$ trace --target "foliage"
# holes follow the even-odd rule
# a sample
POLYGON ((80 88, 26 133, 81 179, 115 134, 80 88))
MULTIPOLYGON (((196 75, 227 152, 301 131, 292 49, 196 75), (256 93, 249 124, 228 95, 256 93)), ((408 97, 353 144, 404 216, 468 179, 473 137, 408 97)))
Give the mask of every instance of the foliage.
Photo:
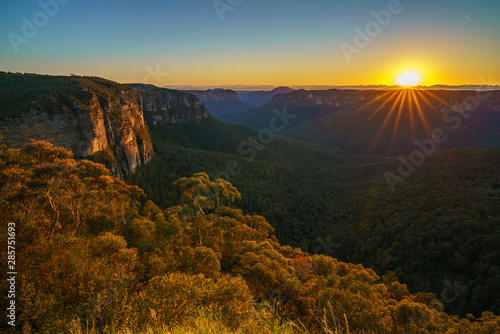
POLYGON ((95 96, 99 101, 109 100, 120 101, 124 93, 140 98, 140 94, 128 86, 119 84, 115 82, 96 77, 70 76, 53 76, 43 75, 0 72, 0 103, 2 106, 2 112, 0 112, 0 118, 5 118, 10 116, 14 116, 32 109, 50 112, 56 110, 64 110, 68 109, 74 112, 88 111, 93 112, 92 105, 95 96))
POLYGON ((397 172, 401 160, 372 156, 366 157, 352 156, 275 136, 250 164, 245 156, 237 155, 239 145, 250 137, 258 137, 257 133, 242 127, 224 124, 214 119, 209 119, 197 124, 166 126, 155 126, 150 129, 155 149, 155 156, 151 162, 126 180, 130 183, 136 184, 146 191, 150 199, 164 209, 179 203, 172 182, 203 170, 213 178, 222 177, 229 181, 240 191, 242 199, 234 205, 248 214, 265 216, 279 241, 312 253, 326 254, 348 262, 360 263, 382 276, 391 271, 413 291, 433 292, 443 301, 448 312, 465 316, 470 313, 479 318, 484 310, 500 314, 500 291, 496 288, 499 283, 500 226, 498 222, 500 203, 499 181, 500 169, 500 149, 459 149, 436 152, 421 165, 392 192, 384 176, 386 171, 397 172), (237 175, 225 173, 230 161, 238 163, 237 175))
MULTIPOLYGON (((230 333, 314 333, 322 331, 328 333, 493 333, 500 325, 500 317, 486 311, 477 320, 472 316, 461 318, 443 313, 443 305, 431 294, 412 294, 391 275, 381 278, 372 270, 322 255, 311 255, 299 249, 281 245, 272 234, 273 229, 263 217, 247 215, 229 205, 239 197, 239 192, 228 182, 221 180, 212 181, 205 173, 198 173, 175 182, 183 196, 179 205, 162 210, 150 201, 140 205, 141 190, 112 178, 102 165, 72 159, 67 151, 36 141, 18 151, 0 146, 0 168, 2 223, 15 222, 17 231, 19 285, 17 326, 26 332, 53 333, 170 331, 177 332, 198 326, 230 333), (61 187, 53 187, 55 181, 61 187)), ((2 293, 6 293, 7 285, 5 281, 1 285, 2 293)), ((5 310, 7 301, 0 302, 5 310)), ((3 262, 1 270, 7 271, 3 262)), ((6 256, 4 248, 0 256, 6 256)))

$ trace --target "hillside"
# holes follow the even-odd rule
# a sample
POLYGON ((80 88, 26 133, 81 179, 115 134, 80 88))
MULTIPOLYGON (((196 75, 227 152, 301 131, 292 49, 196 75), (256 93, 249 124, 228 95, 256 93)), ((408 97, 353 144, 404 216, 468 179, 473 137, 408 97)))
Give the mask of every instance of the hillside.
POLYGON ((3 142, 13 148, 20 148, 32 139, 48 141, 58 146, 67 148, 80 157, 93 157, 107 164, 114 174, 120 176, 130 174, 140 165, 148 162, 153 154, 151 141, 143 117, 140 94, 131 88, 108 80, 92 77, 65 77, 6 73, 2 72, 0 76, 0 104, 2 108, 0 115, 0 133, 4 138, 3 142))
POLYGON ((239 94, 235 91, 228 89, 222 89, 218 89, 198 90, 188 90, 187 92, 195 95, 199 98, 201 102, 205 104, 209 111, 211 115, 218 117, 227 114, 249 109, 256 107, 249 103, 244 102, 240 99, 239 94))
POLYGON ((477 315, 486 310, 499 312, 499 296, 496 287, 499 247, 499 217, 500 195, 497 190, 500 160, 499 150, 451 150, 435 153, 402 182, 396 184, 393 192, 385 176, 387 172, 398 174, 399 159, 354 156, 277 136, 249 162, 248 156, 238 154, 238 146, 252 137, 257 138, 258 133, 242 126, 230 126, 212 118, 197 124, 150 127, 156 155, 147 168, 141 168, 127 180, 142 187, 154 202, 165 208, 176 202, 171 183, 181 177, 186 177, 198 171, 204 171, 213 178, 223 177, 235 185, 242 193, 242 200, 236 205, 246 212, 266 216, 280 242, 314 253, 321 253, 334 256, 340 260, 363 264, 374 269, 380 276, 392 270, 413 291, 430 291, 440 295, 446 287, 446 282, 457 282, 468 289, 450 303, 445 303, 447 310, 464 315, 471 313, 477 315), (468 233, 458 232, 464 228, 468 233))
POLYGON ((240 96, 241 100, 255 106, 261 106, 267 103, 272 100, 275 95, 280 94, 284 94, 289 93, 294 91, 294 89, 287 87, 277 87, 269 91, 241 91, 240 96))
POLYGON ((287 108, 289 114, 296 116, 281 134, 300 140, 319 144, 331 148, 339 148, 354 154, 374 154, 388 156, 408 155, 419 147, 415 141, 421 142, 432 137, 432 132, 437 128, 446 135, 442 143, 437 143, 437 148, 460 148, 467 147, 484 148, 500 146, 500 91, 480 92, 473 91, 421 90, 395 90, 391 91, 369 90, 332 90, 310 91, 300 90, 285 94, 278 94, 267 104, 258 108, 222 116, 221 120, 250 126, 258 130, 266 128, 274 115, 273 110, 287 108))
POLYGON ((150 85, 124 85, 98 77, 56 76, 29 74, 20 74, 0 72, 0 132, 3 136, 3 142, 12 148, 20 148, 32 139, 47 141, 57 146, 66 148, 81 158, 87 158, 104 163, 112 170, 113 175, 121 177, 133 173, 137 167, 150 161, 153 152, 147 124, 193 122, 208 117, 208 112, 194 95, 179 91, 163 89, 150 85))
MULTIPOLYGON (((272 235, 273 230, 264 217, 246 214, 229 206, 242 197, 237 189, 223 179, 211 180, 202 172, 178 180, 173 184, 181 196, 177 205, 163 210, 150 201, 142 203, 143 191, 113 178, 101 164, 73 160, 70 152, 43 142, 32 142, 19 151, 0 146, 0 174, 2 222, 16 238, 17 260, 17 327, 24 332, 55 333, 66 331, 74 333, 117 332, 167 332, 180 326, 196 326, 199 333, 201 322, 216 332, 289 333, 315 333, 322 331, 341 333, 408 333, 435 332, 494 333, 500 324, 500 318, 486 311, 477 320, 470 314, 466 320, 442 312, 442 305, 432 294, 412 294, 391 275, 380 277, 371 270, 321 255, 310 255, 296 248, 280 245, 272 235)), ((2 279, 1 290, 6 296, 9 283, 2 279)), ((2 323, 2 330, 13 334, 12 327, 2 323)), ((5 310, 8 302, 4 297, 0 303, 5 310)), ((2 261, 2 271, 7 272, 6 263, 2 261)), ((0 253, 6 258, 6 247, 0 253)))
MULTIPOLYGON (((431 292, 437 295, 447 311, 453 314, 480 316, 485 311, 500 313, 498 286, 500 261, 499 217, 500 195, 498 191, 500 156, 498 149, 473 149, 437 150, 437 144, 430 149, 428 141, 420 152, 396 158, 355 155, 348 149, 333 149, 280 136, 296 128, 294 123, 315 115, 300 112, 346 110, 376 97, 376 91, 321 91, 313 93, 302 91, 278 95, 271 104, 273 118, 263 116, 258 131, 244 126, 227 124, 212 117, 198 98, 190 93, 141 84, 122 85, 99 78, 79 77, 60 77, 4 74, 3 85, 9 94, 1 95, 5 105, 2 131, 7 134, 4 141, 12 147, 22 147, 29 137, 49 140, 62 147, 70 146, 55 139, 79 137, 83 116, 104 123, 104 130, 89 122, 88 133, 103 133, 102 141, 95 140, 91 142, 110 146, 87 157, 108 163, 114 175, 124 147, 114 144, 126 130, 150 138, 149 163, 135 166, 124 181, 140 186, 163 211, 178 204, 178 197, 173 182, 203 171, 213 180, 223 178, 241 191, 241 200, 234 205, 247 214, 265 216, 280 243, 300 248, 305 252, 329 255, 343 261, 366 266, 380 276, 396 274, 412 293, 431 292), (38 107, 26 110, 28 96, 36 98, 38 107), (126 120, 129 115, 143 119, 142 124, 126 120), (93 99, 99 101, 93 110, 87 102, 93 99), (20 130, 21 137, 11 134, 20 130), (285 105, 296 108, 276 108, 285 105)), ((473 116, 484 116, 480 122, 488 131, 474 133, 468 140, 491 139, 487 146, 495 144, 496 91, 475 109, 476 113, 465 119, 466 110, 460 111, 463 123, 456 131, 470 130, 473 116), (491 124, 482 124, 490 116, 491 124)), ((71 213, 62 214, 60 209, 46 207, 38 219, 55 231, 60 224, 53 219, 69 219, 71 213)), ((374 119, 389 101, 381 95, 372 104, 374 119)), ((440 93, 451 104, 463 97, 464 91, 440 93)), ((52 192, 62 185, 58 182, 37 201, 53 198, 52 192)), ((30 213, 34 204, 30 196, 23 204, 30 213)), ((81 192, 81 185, 66 188, 66 197, 72 191, 81 192)), ((453 144, 453 129, 443 128, 453 144)), ((141 146, 141 140, 132 138, 130 144, 141 146)), ((402 150, 405 144, 403 139, 394 146, 402 150)), ((412 121, 400 116, 399 124, 412 121)), ((426 121, 431 124, 432 118, 427 116, 426 121)), ((78 160, 86 156, 76 154, 78 160)))
POLYGON ((141 84, 127 84, 141 93, 145 120, 148 125, 153 125, 166 123, 171 124, 199 122, 200 120, 208 118, 209 114, 206 108, 195 95, 186 92, 170 89, 160 88, 153 85, 141 84))

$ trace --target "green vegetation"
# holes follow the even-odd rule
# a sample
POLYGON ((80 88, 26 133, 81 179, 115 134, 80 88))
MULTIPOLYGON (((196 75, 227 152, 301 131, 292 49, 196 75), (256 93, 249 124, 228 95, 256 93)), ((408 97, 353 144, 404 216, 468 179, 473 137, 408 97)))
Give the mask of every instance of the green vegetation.
POLYGON ((280 134, 299 140, 314 143, 331 148, 339 148, 352 154, 392 156, 407 155, 416 149, 415 140, 423 140, 431 137, 432 129, 441 128, 446 135, 446 140, 438 145, 442 148, 463 148, 467 147, 488 148, 500 146, 500 118, 497 111, 500 105, 500 91, 481 92, 460 90, 456 91, 444 90, 395 90, 391 91, 371 90, 342 90, 333 89, 314 91, 299 90, 277 98, 258 108, 222 115, 221 120, 246 125, 258 130, 268 127, 270 121, 274 116, 273 109, 283 110, 286 106, 289 114, 296 116, 280 134))
MULTIPOLYGON (((123 147, 115 143, 125 134, 119 133, 127 126, 133 131, 141 149, 145 150, 151 147, 151 141, 147 127, 142 124, 142 114, 139 109, 142 104, 140 93, 131 87, 97 77, 65 76, 56 76, 0 72, 0 104, 3 108, 0 112, 0 120, 8 117, 24 115, 31 110, 43 111, 50 114, 54 112, 65 114, 92 113, 99 118, 104 118, 105 130, 114 134, 108 134, 108 143, 99 143, 104 146, 111 145, 104 151, 99 152, 89 159, 104 163, 118 175, 128 171, 128 165, 123 147), (128 115, 121 107, 128 103, 131 111, 128 115), (135 118, 135 124, 132 123, 131 118, 135 118)), ((78 117, 74 117, 76 124, 65 124, 70 128, 75 127, 75 135, 81 136, 86 140, 90 140, 94 137, 93 132, 87 133, 78 122, 78 117)), ((37 134, 36 127, 32 125, 33 133, 37 134)), ((58 121, 53 122, 59 125, 58 121)))
MULTIPOLYGON (((379 277, 373 270, 322 255, 310 255, 297 248, 280 245, 272 233, 273 229, 262 216, 246 214, 230 205, 241 197, 237 189, 223 179, 211 180, 204 172, 177 180, 173 185, 181 195, 178 204, 162 210, 151 201, 141 202, 143 191, 112 177, 105 166, 84 160, 75 161, 68 151, 43 142, 32 142, 19 151, 0 146, 0 205, 2 226, 14 221, 16 229, 18 285, 16 326, 25 333, 155 333, 197 333, 318 333, 495 333, 500 323, 500 318, 486 311, 480 317, 463 319, 444 313, 442 304, 431 294, 422 293, 412 294, 392 276, 379 277)), ((1 283, 2 295, 6 295, 7 281, 1 283)), ((1 324, 5 332, 13 332, 11 327, 1 324)), ((1 271, 7 272, 6 263, 2 261, 1 271)), ((1 256, 6 259, 6 248, 2 248, 1 256)), ((5 310, 7 298, 0 302, 5 310)))
POLYGON ((399 160, 376 157, 357 157, 276 136, 273 141, 257 154, 255 160, 247 162, 248 156, 237 155, 239 144, 257 136, 256 132, 244 127, 225 124, 214 119, 209 119, 199 124, 163 125, 150 128, 155 150, 154 160, 126 181, 138 185, 163 209, 176 204, 178 199, 172 185, 173 181, 203 170, 214 178, 224 176, 229 161, 236 161, 241 170, 238 175, 229 175, 229 181, 242 193, 242 200, 235 204, 246 213, 263 215, 275 229, 275 233, 280 243, 298 247, 311 253, 320 253, 332 256, 344 261, 362 264, 381 275, 393 272, 414 292, 425 291, 435 293, 445 304, 446 310, 453 314, 480 316, 485 311, 500 313, 499 277, 500 257, 500 191, 500 149, 480 150, 464 149, 443 151, 426 158, 425 163, 392 192, 384 176, 386 171, 397 172, 399 160))
MULTIPOLYGON (((208 326, 206 331, 238 333, 273 332, 348 332, 375 333, 445 332, 444 328, 463 333, 494 333, 500 309, 500 150, 455 149, 437 152, 425 157, 425 162, 391 192, 383 173, 396 172, 401 161, 377 156, 356 156, 277 136, 264 143, 256 131, 209 118, 199 123, 151 126, 150 131, 155 151, 154 159, 125 180, 134 187, 112 177, 105 167, 85 160, 75 161, 68 152, 37 141, 18 151, 0 147, 0 205, 2 223, 17 222, 19 249, 19 322, 26 332, 100 332, 195 331, 208 326)), ((140 93, 125 85, 93 77, 57 77, 0 73, 0 100, 4 107, 0 117, 7 117, 36 108, 47 110, 90 111, 96 103, 122 102, 122 93, 140 100, 140 93)), ((94 156, 92 160, 118 167, 121 148, 114 146, 94 156)), ((151 140, 147 128, 133 129, 144 140, 151 140)), ((148 85, 131 85, 150 95, 156 88, 148 85)), ((330 130, 315 128, 314 135, 328 135, 330 130)), ((309 133, 309 124, 303 124, 293 129, 309 133)), ((312 116, 290 109, 301 120, 312 116)), ((328 110, 317 108, 318 118, 328 115, 328 110)), ((261 129, 269 125, 267 117, 260 120, 261 129)), ((177 98, 187 93, 171 91, 177 98)), ((326 127, 339 123, 334 118, 326 127)))
POLYGON ((108 80, 96 77, 68 76, 55 76, 31 74, 25 74, 0 72, 0 104, 2 107, 0 114, 0 118, 4 118, 21 114, 32 109, 44 110, 48 112, 56 110, 70 110, 75 112, 86 111, 92 112, 93 95, 97 97, 99 103, 103 103, 107 100, 115 100, 120 101, 123 92, 131 94, 137 98, 140 98, 140 94, 130 87, 108 80))
POLYGON ((162 88, 152 85, 148 84, 144 84, 132 83, 133 84, 128 84, 126 85, 140 92, 146 96, 151 96, 159 94, 162 95, 168 95, 169 97, 180 98, 187 96, 190 96, 191 94, 179 90, 173 89, 162 88))

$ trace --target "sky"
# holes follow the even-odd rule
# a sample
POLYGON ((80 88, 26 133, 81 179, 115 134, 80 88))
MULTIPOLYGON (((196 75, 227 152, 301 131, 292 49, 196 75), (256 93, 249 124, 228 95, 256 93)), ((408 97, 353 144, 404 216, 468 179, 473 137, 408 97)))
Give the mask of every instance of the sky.
POLYGON ((258 85, 280 86, 345 85, 397 85, 399 75, 408 70, 418 74, 422 85, 500 84, 500 0, 389 0, 307 0, 123 0, 117 1, 99 0, 0 0, 2 8, 0 15, 0 70, 6 71, 61 75, 95 75, 123 83, 139 82, 165 86, 185 85, 199 86, 258 85))

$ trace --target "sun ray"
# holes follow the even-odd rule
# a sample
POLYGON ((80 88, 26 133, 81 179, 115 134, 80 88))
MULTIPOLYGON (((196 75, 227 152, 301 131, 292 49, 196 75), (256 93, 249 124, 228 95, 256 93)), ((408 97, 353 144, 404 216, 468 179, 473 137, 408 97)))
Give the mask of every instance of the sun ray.
POLYGON ((385 117, 385 118, 377 133, 374 138, 370 147, 371 148, 374 146, 379 139, 380 135, 381 137, 384 131, 385 133, 385 129, 387 125, 392 118, 392 115, 397 106, 399 101, 401 100, 404 95, 404 94, 403 90, 399 91, 395 101, 392 105, 391 108, 385 117))
POLYGON ((452 108, 452 106, 447 102, 441 98, 437 96, 431 92, 424 90, 423 92, 428 95, 429 95, 434 99, 446 106, 452 108))
POLYGON ((415 90, 410 90, 411 98, 414 102, 421 122, 424 127, 426 133, 428 137, 430 137, 432 133, 429 123, 425 114, 421 107, 420 103, 416 95, 415 90))
POLYGON ((432 138, 433 131, 432 125, 442 120, 442 108, 449 108, 454 109, 451 103, 422 88, 403 87, 399 89, 385 91, 378 94, 374 93, 373 98, 351 113, 344 115, 342 119, 347 121, 355 119, 357 120, 354 130, 350 133, 350 139, 345 143, 350 143, 358 136, 366 135, 366 133, 374 133, 372 141, 367 148, 369 151, 383 140, 387 141, 387 150, 386 154, 390 155, 396 147, 400 150, 405 149, 411 150, 413 146, 413 139, 425 136, 432 138), (398 143, 396 140, 403 133, 413 138, 411 141, 398 143))
POLYGON ((415 116, 413 110, 413 106, 412 102, 409 91, 407 95, 409 113, 410 117, 410 126, 411 134, 412 138, 415 138, 416 134, 415 127, 415 120, 414 122, 415 116))
POLYGON ((417 90, 416 93, 425 104, 437 115, 441 115, 441 113, 437 110, 435 106, 433 106, 427 98, 422 92, 417 90))
POLYGON ((376 102, 387 95, 392 94, 393 94, 398 91, 388 90, 381 95, 377 97, 378 98, 372 100, 368 102, 362 106, 357 108, 355 111, 355 112, 365 108, 376 102))
POLYGON ((367 123, 381 111, 385 105, 389 104, 393 97, 397 95, 399 91, 387 91, 387 92, 383 94, 378 98, 369 102, 356 110, 355 112, 358 111, 365 110, 367 107, 375 102, 379 101, 383 96, 390 94, 390 96, 367 117, 353 132, 357 133, 367 125, 367 123))
POLYGON ((404 102, 406 98, 407 92, 407 90, 403 91, 402 92, 403 96, 402 97, 402 101, 399 105, 399 109, 391 136, 391 139, 389 145, 389 151, 391 150, 394 144, 394 141, 399 130, 399 124, 401 117, 403 113, 404 106, 404 102))
POLYGON ((365 122, 369 121, 371 118, 375 117, 377 113, 381 111, 385 105, 389 104, 389 103, 393 97, 394 98, 398 93, 398 91, 393 91, 391 95, 378 107, 377 108, 367 119, 365 122))

